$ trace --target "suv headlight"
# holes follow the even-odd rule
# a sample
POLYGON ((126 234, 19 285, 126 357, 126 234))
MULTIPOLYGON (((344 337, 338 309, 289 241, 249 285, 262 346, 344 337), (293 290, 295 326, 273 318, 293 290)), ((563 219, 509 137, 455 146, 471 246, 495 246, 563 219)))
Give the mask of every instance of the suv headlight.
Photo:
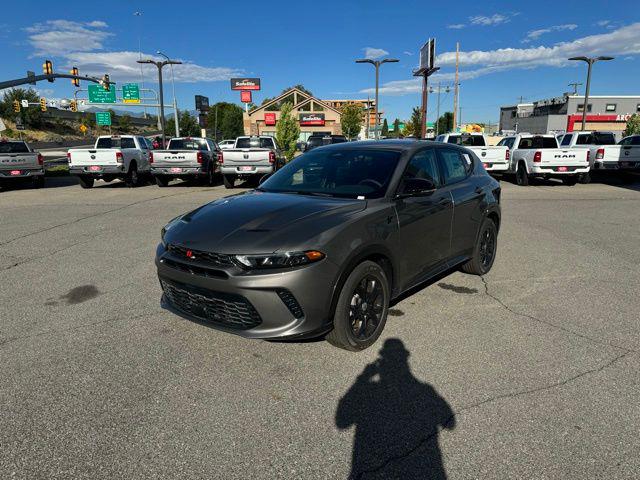
POLYGON ((237 265, 244 269, 270 269, 296 267, 316 262, 325 258, 325 254, 318 251, 313 250, 309 251, 305 251, 287 252, 271 254, 232 255, 232 258, 237 265))

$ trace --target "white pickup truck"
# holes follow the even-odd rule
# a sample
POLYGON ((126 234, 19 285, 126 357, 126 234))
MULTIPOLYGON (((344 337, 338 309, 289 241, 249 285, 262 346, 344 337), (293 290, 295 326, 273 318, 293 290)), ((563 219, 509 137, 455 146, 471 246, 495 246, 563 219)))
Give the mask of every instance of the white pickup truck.
POLYGON ((234 148, 230 149, 222 150, 219 159, 221 173, 223 174, 223 181, 226 188, 233 188, 236 179, 253 177, 258 180, 264 175, 272 173, 280 167, 284 162, 283 156, 278 148, 274 138, 270 136, 240 136, 235 141, 234 148))
POLYGON ((151 172, 158 186, 165 187, 172 178, 198 178, 206 180, 209 186, 213 185, 218 166, 220 150, 213 140, 200 137, 180 137, 170 139, 166 150, 157 150, 152 153, 151 172))
POLYGON ((152 145, 145 137, 128 135, 114 136, 101 136, 97 138, 94 148, 90 149, 70 149, 67 154, 70 174, 78 176, 81 188, 92 188, 95 179, 102 179, 109 182, 117 178, 123 179, 130 188, 138 185, 141 175, 150 174, 150 166, 153 159, 152 145))
POLYGON ((499 144, 509 147, 511 154, 509 173, 515 173, 517 185, 524 186, 529 184, 530 179, 536 177, 549 178, 554 177, 561 178, 566 185, 576 185, 579 175, 589 172, 589 151, 585 149, 568 149, 558 148, 556 137, 552 135, 519 134, 517 135, 503 138, 499 144))
POLYGON ((449 143, 463 146, 474 152, 481 161, 485 169, 490 173, 506 173, 509 167, 510 157, 510 149, 503 145, 497 146, 489 146, 486 139, 485 135, 478 133, 465 134, 455 133, 448 133, 436 137, 436 141, 445 143, 449 143))
POLYGON ((2 139, 0 142, 0 185, 4 185, 20 181, 31 180, 33 187, 40 188, 44 186, 45 175, 43 163, 43 156, 36 151, 32 150, 30 146, 24 141, 15 141, 2 139))

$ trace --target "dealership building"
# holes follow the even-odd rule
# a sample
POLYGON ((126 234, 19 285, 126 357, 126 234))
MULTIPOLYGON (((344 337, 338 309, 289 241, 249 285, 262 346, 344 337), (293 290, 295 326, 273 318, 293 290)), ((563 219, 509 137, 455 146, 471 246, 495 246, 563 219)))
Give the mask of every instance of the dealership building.
MULTIPOLYGON (((540 134, 545 133, 557 133, 581 130, 584 104, 584 96, 566 94, 563 96, 546 99, 533 102, 501 107, 499 127, 501 132, 524 132, 540 134)), ((587 109, 585 130, 611 131, 620 137, 628 119, 633 114, 640 113, 640 96, 590 96, 587 109)))

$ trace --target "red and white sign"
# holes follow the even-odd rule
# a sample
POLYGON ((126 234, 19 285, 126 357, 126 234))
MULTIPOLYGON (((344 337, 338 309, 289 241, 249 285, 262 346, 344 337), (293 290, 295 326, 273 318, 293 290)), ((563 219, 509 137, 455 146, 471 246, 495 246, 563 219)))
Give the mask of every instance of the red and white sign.
POLYGON ((265 125, 269 126, 273 126, 276 125, 276 114, 274 113, 265 112, 264 117, 265 125))
POLYGON ((299 124, 302 126, 325 126, 325 118, 324 114, 314 113, 300 113, 299 116, 299 124))
POLYGON ((240 93, 241 102, 246 103, 251 103, 252 101, 252 92, 249 90, 242 90, 240 93))
MULTIPOLYGON (((586 115, 586 122, 596 123, 601 122, 622 122, 626 123, 632 115, 630 114, 609 115, 601 114, 586 115)), ((580 124, 582 120, 582 114, 574 114, 568 115, 567 122, 567 132, 572 132, 576 123, 580 124)))

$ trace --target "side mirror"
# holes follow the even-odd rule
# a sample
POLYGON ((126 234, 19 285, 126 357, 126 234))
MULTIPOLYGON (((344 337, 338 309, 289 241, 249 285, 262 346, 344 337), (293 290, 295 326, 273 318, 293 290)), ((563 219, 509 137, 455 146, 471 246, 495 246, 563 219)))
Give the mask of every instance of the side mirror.
POLYGON ((266 181, 266 180, 273 174, 269 173, 264 175, 259 179, 258 185, 260 185, 266 181))
POLYGON ((424 178, 409 178, 403 180, 398 196, 401 198, 419 196, 425 196, 429 195, 435 191, 437 187, 435 183, 432 180, 424 178))

